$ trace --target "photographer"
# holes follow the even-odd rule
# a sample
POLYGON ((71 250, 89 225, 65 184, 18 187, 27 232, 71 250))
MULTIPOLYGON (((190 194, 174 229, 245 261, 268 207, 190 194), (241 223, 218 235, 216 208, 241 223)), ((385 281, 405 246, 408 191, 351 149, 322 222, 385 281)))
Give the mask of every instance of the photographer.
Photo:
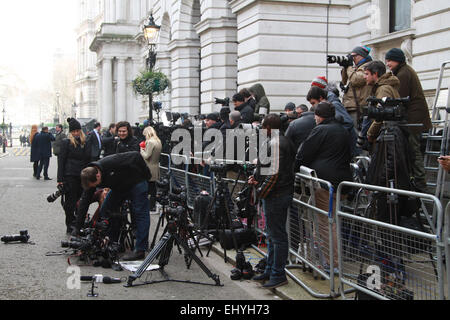
POLYGON ((256 106, 256 102, 249 90, 246 88, 244 88, 239 91, 239 94, 243 95, 246 103, 255 111, 256 106))
POLYGON ((80 201, 77 220, 77 227, 80 227, 80 221, 84 221, 89 205, 97 187, 111 189, 106 198, 100 210, 100 215, 101 219, 109 221, 109 234, 110 238, 113 242, 117 242, 120 229, 120 222, 119 209, 122 203, 127 199, 131 201, 131 211, 134 216, 136 224, 136 240, 135 251, 124 256, 122 260, 127 261, 143 259, 148 246, 148 240, 150 224, 148 192, 148 182, 151 177, 150 171, 139 152, 126 152, 106 157, 96 162, 90 163, 81 173, 81 184, 84 190, 80 201))
POLYGON ((415 160, 411 164, 416 187, 422 191, 426 190, 426 181, 423 157, 420 146, 421 137, 421 133, 431 129, 432 125, 428 108, 423 89, 417 74, 413 68, 406 64, 406 58, 402 50, 397 48, 393 48, 387 52, 385 57, 387 66, 395 76, 399 79, 400 83, 399 93, 401 97, 410 97, 410 102, 406 104, 407 119, 409 124, 422 124, 422 127, 408 127, 409 134, 408 139, 410 147, 415 156, 415 160))
MULTIPOLYGON (((309 136, 301 146, 297 154, 295 166, 297 170, 301 165, 315 170, 318 178, 331 182, 336 191, 341 181, 352 181, 352 176, 350 167, 351 157, 351 150, 349 140, 350 136, 347 130, 339 123, 335 120, 335 109, 333 105, 328 102, 324 101, 315 106, 315 120, 317 124, 309 136)), ((329 191, 319 187, 315 192, 316 207, 328 212, 329 208, 329 191)), ((328 239, 328 218, 319 214, 319 227, 321 236, 325 239, 328 239)), ((334 223, 332 232, 335 256, 333 258, 334 266, 338 267, 337 248, 337 239, 336 226, 334 223)), ((336 193, 332 202, 336 204, 336 193)))
POLYGON ((343 67, 341 72, 342 80, 341 84, 345 86, 344 89, 343 104, 352 118, 355 126, 358 128, 359 121, 361 121, 361 116, 362 112, 361 108, 365 105, 367 97, 370 97, 371 85, 367 84, 364 77, 364 67, 373 60, 370 54, 371 49, 367 47, 360 47, 360 46, 353 49, 349 57, 353 63, 349 65, 345 63, 340 65, 343 67))
POLYGON ((126 121, 121 121, 116 124, 116 131, 118 138, 115 138, 115 153, 122 153, 131 151, 135 151, 139 152, 140 150, 139 143, 136 137, 133 136, 133 134, 130 123, 126 121))
POLYGON ((259 160, 255 174, 249 178, 248 183, 254 185, 258 185, 257 190, 258 198, 262 200, 266 222, 266 228, 268 241, 267 264, 264 273, 252 279, 259 281, 267 281, 262 288, 273 289, 288 283, 285 271, 285 267, 288 256, 288 237, 286 229, 286 225, 288 210, 293 199, 294 179, 293 161, 294 157, 294 150, 290 141, 279 132, 281 125, 281 120, 279 115, 275 114, 269 114, 263 119, 262 128, 267 130, 267 140, 264 142, 273 156, 271 160, 276 161, 270 165, 275 169, 270 171, 268 175, 262 175, 263 169, 259 160), (272 133, 278 131, 278 135, 272 133))
POLYGON ((248 90, 251 94, 253 97, 255 101, 255 105, 254 112, 256 114, 261 114, 266 115, 270 113, 270 103, 266 95, 264 88, 261 84, 257 83, 249 88, 248 90))
MULTIPOLYGON (((400 86, 400 80, 391 73, 386 73, 386 67, 383 62, 379 61, 373 61, 364 67, 365 77, 366 81, 368 85, 372 86, 371 96, 375 96, 376 98, 381 99, 386 97, 391 98, 401 98, 398 90, 400 86)), ((380 131, 383 122, 374 121, 370 127, 367 133, 367 138, 370 143, 374 143, 380 131)))
POLYGON ((63 207, 65 212, 66 220, 67 233, 72 233, 72 227, 75 222, 76 205, 82 193, 80 174, 83 168, 88 164, 90 157, 90 151, 86 143, 86 138, 82 130, 79 122, 73 118, 69 118, 69 132, 68 137, 62 141, 58 158, 58 163, 57 178, 58 188, 64 190, 64 202, 63 207))
POLYGON ((295 152, 297 151, 301 144, 309 135, 311 131, 316 125, 314 118, 314 112, 310 111, 306 112, 303 112, 301 117, 291 122, 288 127, 286 131, 285 135, 293 144, 295 152))
POLYGON ((151 173, 151 178, 149 181, 150 207, 150 211, 156 211, 156 186, 155 182, 159 180, 160 176, 159 161, 162 148, 162 144, 155 131, 153 127, 146 127, 143 132, 145 138, 144 147, 141 146, 140 152, 148 167, 151 173))
POLYGON ((254 118, 254 113, 253 109, 245 100, 244 96, 238 93, 232 97, 232 101, 235 107, 235 110, 240 112, 241 114, 241 118, 243 123, 247 123, 250 124, 253 122, 254 118))

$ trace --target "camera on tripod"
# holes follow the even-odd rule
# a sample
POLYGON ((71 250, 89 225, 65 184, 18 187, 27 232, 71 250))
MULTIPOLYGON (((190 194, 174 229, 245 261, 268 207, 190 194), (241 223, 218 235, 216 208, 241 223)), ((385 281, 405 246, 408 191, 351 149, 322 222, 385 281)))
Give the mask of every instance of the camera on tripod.
POLYGON ((229 106, 230 101, 230 97, 229 99, 228 97, 224 99, 216 98, 215 99, 215 104, 219 104, 223 106, 229 106))
POLYGON ((327 62, 330 64, 336 63, 342 67, 344 67, 344 68, 352 66, 354 62, 353 57, 350 53, 349 55, 345 56, 340 56, 328 55, 327 58, 327 62))
POLYGON ((65 184, 59 184, 57 187, 57 191, 56 191, 48 196, 47 199, 47 200, 49 203, 53 203, 55 201, 62 195, 66 193, 66 191, 64 185, 65 184))
POLYGON ((227 172, 228 168, 229 167, 225 164, 211 164, 209 168, 210 171, 215 173, 220 176, 225 176, 227 172))
POLYGON ((369 97, 367 100, 368 104, 367 108, 364 108, 363 113, 365 115, 370 119, 374 119, 378 122, 387 121, 402 121, 406 120, 406 111, 405 104, 410 101, 409 97, 396 99, 387 97, 380 99, 373 97, 369 97))

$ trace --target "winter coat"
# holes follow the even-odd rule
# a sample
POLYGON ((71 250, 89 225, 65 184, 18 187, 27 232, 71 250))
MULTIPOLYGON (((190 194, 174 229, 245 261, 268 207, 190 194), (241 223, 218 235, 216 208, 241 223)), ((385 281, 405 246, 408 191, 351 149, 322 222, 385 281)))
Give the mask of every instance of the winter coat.
POLYGON ((251 124, 254 120, 254 111, 252 107, 246 102, 237 107, 235 107, 235 110, 240 112, 241 114, 242 123, 244 123, 251 124))
POLYGON ((296 167, 305 166, 316 171, 318 178, 328 181, 336 188, 343 181, 352 181, 352 176, 350 166, 352 156, 350 151, 349 134, 345 128, 333 118, 328 118, 323 121, 314 128, 309 136, 301 146, 296 158, 296 167))
POLYGON ((290 123, 286 132, 285 135, 293 143, 294 149, 296 152, 299 148, 302 142, 304 142, 311 132, 316 125, 314 114, 314 112, 309 111, 301 113, 301 117, 295 120, 290 123))
MULTIPOLYGON (((99 160, 101 151, 101 145, 100 145, 94 128, 94 130, 89 133, 87 139, 88 148, 90 149, 91 157, 91 161, 99 160)), ((99 132, 100 143, 101 143, 102 139, 100 134, 99 132)))
MULTIPOLYGON (((400 82, 398 78, 389 72, 379 78, 375 84, 372 89, 371 96, 375 96, 376 98, 381 99, 387 97, 396 99, 401 97, 398 91, 400 87, 400 82)), ((367 135, 370 140, 374 140, 378 135, 382 126, 382 122, 373 121, 367 133, 367 135)))
POLYGON ((256 103, 254 112, 257 114, 266 114, 266 115, 270 113, 270 105, 269 101, 266 96, 265 90, 261 84, 257 83, 249 88, 249 91, 253 93, 256 103))
POLYGON ((146 145, 145 149, 140 149, 141 155, 145 161, 151 173, 151 177, 150 181, 158 181, 160 177, 160 173, 159 162, 162 146, 161 142, 154 139, 146 140, 146 145))
POLYGON ((36 133, 33 138, 32 140, 30 154, 30 162, 36 162, 40 161, 39 142, 40 141, 36 138, 39 134, 40 133, 36 133))
POLYGON ((122 153, 126 152, 135 151, 139 152, 140 148, 139 143, 136 137, 132 136, 128 136, 127 138, 118 140, 115 140, 115 153, 122 153))
POLYGON ((409 124, 423 124, 423 127, 408 127, 409 131, 417 134, 431 129, 432 125, 429 110, 420 81, 417 74, 414 69, 405 63, 398 66, 392 73, 399 79, 400 83, 399 93, 401 97, 410 97, 410 102, 406 105, 407 113, 407 119, 409 124))
POLYGON ((357 109, 357 100, 360 107, 360 112, 362 112, 362 107, 367 105, 366 99, 369 97, 372 90, 372 85, 367 85, 364 76, 364 69, 367 64, 371 62, 371 60, 357 67, 353 67, 344 68, 341 73, 342 77, 342 84, 348 84, 348 91, 344 94, 343 99, 343 104, 348 112, 355 112, 357 109))
POLYGON ((115 154, 115 147, 116 149, 115 140, 115 136, 113 135, 108 131, 109 132, 106 132, 102 139, 102 148, 104 151, 104 152, 103 156, 105 157, 110 155, 115 154))
POLYGON ((38 140, 35 143, 37 144, 38 148, 39 159, 43 159, 52 157, 52 146, 50 142, 55 141, 55 137, 50 133, 41 131, 39 134, 35 136, 34 140, 38 140))
POLYGON ((60 152, 61 148, 62 141, 67 138, 66 134, 62 131, 61 131, 55 135, 55 140, 52 145, 53 150, 53 154, 56 156, 58 156, 60 152))
POLYGON ((60 152, 58 156, 57 182, 64 182, 66 177, 72 176, 79 177, 81 172, 86 166, 90 160, 90 153, 86 143, 83 147, 81 144, 77 144, 77 146, 73 146, 73 145, 67 137, 66 139, 62 140, 60 148, 60 152))
POLYGON ((333 92, 329 91, 327 96, 327 100, 335 107, 335 112, 336 116, 335 117, 348 131, 350 135, 350 139, 351 149, 352 155, 356 155, 356 149, 357 135, 353 120, 343 105, 340 100, 333 92))

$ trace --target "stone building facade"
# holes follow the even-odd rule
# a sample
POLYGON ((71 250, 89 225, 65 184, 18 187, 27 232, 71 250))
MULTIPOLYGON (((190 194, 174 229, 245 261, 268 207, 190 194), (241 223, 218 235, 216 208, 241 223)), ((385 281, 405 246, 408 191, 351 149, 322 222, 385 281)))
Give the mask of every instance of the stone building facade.
MULTIPOLYGON (((271 105, 271 111, 281 111, 287 102, 303 103, 313 78, 324 75, 331 81, 340 81, 339 66, 326 64, 326 54, 345 55, 355 46, 368 44, 373 50, 373 57, 383 60, 385 51, 393 47, 400 47, 406 52, 409 62, 418 73, 430 102, 434 94, 441 63, 450 59, 450 42, 448 22, 450 15, 450 1, 443 0, 270 0, 80 0, 79 48, 76 99, 82 116, 98 117, 105 124, 124 119, 133 122, 145 120, 148 113, 148 99, 133 94, 131 82, 145 66, 148 49, 143 37, 142 28, 151 12, 161 29, 156 51, 157 57, 156 67, 171 79, 172 87, 170 92, 154 99, 161 101, 165 111, 184 112, 191 114, 205 113, 221 109, 214 102, 214 98, 231 97, 237 90, 258 83, 263 85, 271 105)), ((450 76, 446 71, 445 87, 450 76)))

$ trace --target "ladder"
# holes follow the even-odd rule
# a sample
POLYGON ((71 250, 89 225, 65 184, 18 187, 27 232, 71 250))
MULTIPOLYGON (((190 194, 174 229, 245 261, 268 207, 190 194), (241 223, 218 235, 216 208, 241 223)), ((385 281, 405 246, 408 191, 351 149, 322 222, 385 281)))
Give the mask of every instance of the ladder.
POLYGON ((439 103, 444 73, 446 65, 450 64, 450 61, 446 61, 441 65, 437 88, 432 111, 432 122, 433 126, 429 133, 424 135, 427 141, 424 159, 424 164, 426 172, 429 172, 437 178, 427 182, 427 186, 435 190, 434 195, 442 201, 444 196, 444 188, 446 172, 438 165, 437 158, 441 155, 447 155, 449 151, 448 149, 450 133, 449 130, 449 117, 448 112, 450 112, 450 89, 447 93, 448 97, 446 106, 438 104, 439 103))

